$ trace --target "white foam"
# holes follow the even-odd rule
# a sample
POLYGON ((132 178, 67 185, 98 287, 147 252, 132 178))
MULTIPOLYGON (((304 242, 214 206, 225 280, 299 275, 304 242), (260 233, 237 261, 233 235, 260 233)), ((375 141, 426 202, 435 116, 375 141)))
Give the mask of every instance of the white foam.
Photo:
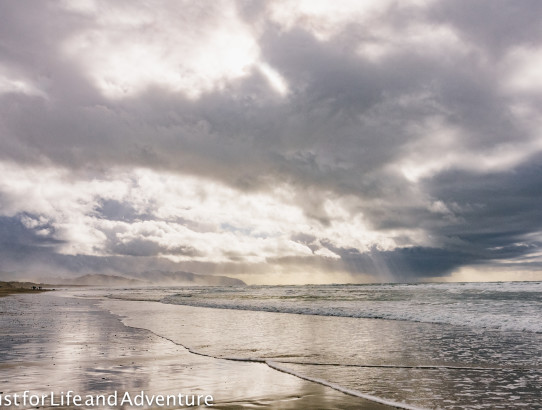
POLYGON ((273 361, 266 361, 267 366, 279 371, 290 374, 299 378, 326 386, 341 392, 368 400, 374 402, 402 409, 415 410, 423 410, 423 408, 411 406, 410 404, 396 402, 360 392, 356 390, 346 388, 337 384, 331 383, 322 379, 306 376, 292 370, 273 361))
POLYGON ((225 293, 213 288, 199 289, 196 293, 192 290, 189 297, 184 293, 166 297, 162 301, 166 303, 215 308, 290 313, 299 314, 397 320, 465 326, 475 329, 542 333, 542 323, 539 319, 542 315, 542 282, 521 282, 515 283, 432 284, 408 285, 341 286, 283 287, 257 287, 243 288, 225 293))

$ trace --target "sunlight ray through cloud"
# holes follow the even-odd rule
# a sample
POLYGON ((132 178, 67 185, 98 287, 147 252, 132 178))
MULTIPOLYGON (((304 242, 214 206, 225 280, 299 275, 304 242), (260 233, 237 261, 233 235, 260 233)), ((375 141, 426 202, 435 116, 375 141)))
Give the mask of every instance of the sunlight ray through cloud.
POLYGON ((252 283, 298 283, 314 275, 314 281, 410 281, 467 276, 478 266, 481 273, 471 277, 491 277, 491 266, 542 275, 539 208, 542 152, 540 94, 541 6, 536 2, 505 2, 496 7, 459 0, 367 1, 237 1, 195 2, 78 0, 34 3, 31 13, 25 2, 5 2, 0 17, 0 268, 21 276, 26 271, 111 272, 128 275, 155 269, 248 277, 252 283))

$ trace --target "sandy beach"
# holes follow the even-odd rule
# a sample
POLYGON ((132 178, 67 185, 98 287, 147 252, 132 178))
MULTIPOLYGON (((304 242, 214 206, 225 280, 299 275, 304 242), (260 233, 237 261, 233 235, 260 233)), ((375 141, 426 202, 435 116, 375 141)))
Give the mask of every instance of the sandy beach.
MULTIPOLYGON (((110 394, 117 391, 120 396, 126 392, 134 395, 143 391, 149 395, 212 395, 215 409, 261 408, 284 409, 377 409, 390 407, 367 401, 272 369, 261 363, 235 362, 196 355, 179 345, 149 331, 126 326, 119 317, 108 312, 97 299, 85 299, 70 297, 60 291, 44 294, 17 294, 0 299, 1 342, 0 347, 1 393, 4 397, 27 390, 34 394, 60 394, 69 391, 82 395, 110 394)), ((143 408, 166 408, 155 404, 143 408)), ((11 408, 25 408, 11 405, 11 408)), ((63 408, 58 406, 48 406, 52 408, 63 408)))
POLYGON ((39 294, 16 294, 0 298, 0 408, 205 408, 205 401, 220 409, 379 409, 540 408, 540 380, 541 335, 536 326, 538 289, 541 284, 476 285, 348 286, 237 288, 225 287, 75 288, 39 294), (409 313, 427 321, 382 319, 336 315, 356 313, 375 305, 366 299, 369 295, 377 301, 381 312, 409 313), (9 402, 17 393, 20 399, 26 390, 28 396, 46 395, 49 401, 23 406, 9 402), (60 397, 67 399, 68 395, 103 399, 101 406, 91 401, 81 407, 59 402, 60 397), (479 290, 484 290, 487 302, 482 310, 472 311, 471 298, 481 299, 479 290), (429 310, 414 297, 421 293, 432 302, 429 310), (449 323, 434 323, 434 317, 445 315, 449 323), (505 299, 522 292, 522 302, 505 299), (291 313, 294 308, 321 314, 291 313), (513 321, 506 311, 516 312, 513 321), (465 324, 454 324, 460 316, 465 324), (345 302, 345 296, 356 299, 345 302))

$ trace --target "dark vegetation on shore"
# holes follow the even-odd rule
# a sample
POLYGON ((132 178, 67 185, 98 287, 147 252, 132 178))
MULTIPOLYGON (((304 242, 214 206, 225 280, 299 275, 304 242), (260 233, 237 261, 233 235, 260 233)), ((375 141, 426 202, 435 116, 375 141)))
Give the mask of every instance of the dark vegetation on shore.
POLYGON ((5 296, 12 294, 23 293, 37 293, 46 292, 52 289, 45 289, 46 285, 29 282, 20 282, 12 281, 8 282, 0 281, 0 297, 5 296))

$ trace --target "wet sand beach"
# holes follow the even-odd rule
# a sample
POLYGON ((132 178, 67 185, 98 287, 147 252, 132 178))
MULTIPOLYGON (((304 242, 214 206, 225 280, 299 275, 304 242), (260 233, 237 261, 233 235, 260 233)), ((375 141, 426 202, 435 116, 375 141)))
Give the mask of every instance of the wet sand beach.
MULTIPOLYGON (((135 294, 133 290, 106 292, 109 296, 101 303, 106 309, 120 316, 126 325, 149 330, 199 353, 213 357, 259 361, 297 376, 319 381, 341 389, 346 389, 360 397, 378 398, 401 408, 441 408, 452 409, 477 408, 483 409, 540 408, 540 362, 542 342, 540 333, 516 331, 502 331, 494 329, 438 323, 291 313, 258 310, 232 309, 231 305, 243 307, 248 303, 269 308, 288 306, 283 297, 291 298, 293 292, 299 292, 304 299, 310 290, 306 288, 265 288, 260 299, 254 297, 258 289, 241 290, 220 288, 210 290, 184 289, 168 290, 182 296, 163 298, 161 303, 141 299, 160 300, 155 290, 135 294), (204 300, 214 307, 190 306, 181 303, 199 304, 204 300), (269 295, 276 291, 280 302, 275 305, 269 295), (226 305, 230 308, 216 308, 226 305)), ((327 305, 331 304, 328 292, 338 292, 344 296, 351 296, 360 289, 332 286, 313 290, 327 305)), ((450 304, 440 308, 435 304, 430 311, 438 314, 449 313, 450 304)), ((391 300, 402 290, 389 290, 391 300)), ((488 298, 506 297, 494 291, 488 298)), ((341 295, 336 305, 345 308, 341 295)), ((410 295, 417 292, 409 287, 406 291, 410 295)), ((486 321, 496 322, 494 317, 485 317, 486 321)), ((463 291, 463 299, 468 298, 469 291, 463 291)), ((495 309, 489 300, 485 307, 495 309)), ((369 292, 380 292, 374 286, 369 292)), ((363 301, 358 301, 359 306, 366 306, 363 301)), ((473 316, 480 320, 479 311, 473 316)), ((529 294, 522 296, 529 301, 529 294)))
MULTIPOLYGON (((215 409, 267 408, 276 409, 383 409, 389 407, 344 394, 327 387, 274 370, 262 363, 236 362, 195 355, 179 345, 147 330, 126 326, 120 319, 103 308, 99 300, 64 297, 59 292, 54 294, 17 294, 0 299, 0 381, 4 395, 28 390, 36 394, 60 393, 72 390, 79 395, 119 392, 155 394, 213 395, 215 409)), ((165 408, 160 406, 147 406, 147 408, 165 408)))

